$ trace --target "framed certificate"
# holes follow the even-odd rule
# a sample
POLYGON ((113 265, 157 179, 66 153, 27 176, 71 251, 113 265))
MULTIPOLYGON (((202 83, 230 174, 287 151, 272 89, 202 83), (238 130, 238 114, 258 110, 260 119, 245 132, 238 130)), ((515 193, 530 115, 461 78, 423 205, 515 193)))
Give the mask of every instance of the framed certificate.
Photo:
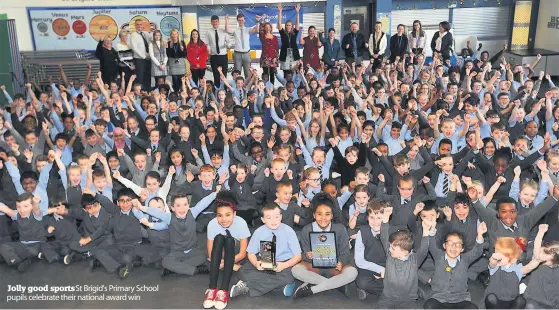
POLYGON ((309 232, 311 250, 313 259, 312 260, 312 264, 313 268, 336 268, 338 261, 337 254, 336 241, 336 237, 335 232, 309 232))

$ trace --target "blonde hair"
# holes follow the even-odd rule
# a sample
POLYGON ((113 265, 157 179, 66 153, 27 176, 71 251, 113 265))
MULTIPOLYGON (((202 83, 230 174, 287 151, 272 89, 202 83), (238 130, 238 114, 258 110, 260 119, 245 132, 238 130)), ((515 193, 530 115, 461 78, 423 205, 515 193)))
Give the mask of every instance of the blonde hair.
POLYGON ((318 169, 314 167, 308 167, 303 173, 303 178, 306 180, 310 178, 314 173, 318 174, 320 173, 319 169, 318 169))
POLYGON ((520 182, 520 192, 522 192, 525 188, 529 187, 536 191, 538 190, 538 183, 537 183, 533 180, 529 179, 525 179, 520 182))
POLYGON ((546 162, 549 164, 553 158, 559 158, 559 152, 555 150, 549 150, 546 157, 546 162))
POLYGON ((525 246, 527 241, 526 238, 520 237, 521 238, 503 237, 499 237, 495 243, 495 252, 500 253, 506 257, 512 262, 518 260, 522 254, 523 250, 519 242, 525 246))

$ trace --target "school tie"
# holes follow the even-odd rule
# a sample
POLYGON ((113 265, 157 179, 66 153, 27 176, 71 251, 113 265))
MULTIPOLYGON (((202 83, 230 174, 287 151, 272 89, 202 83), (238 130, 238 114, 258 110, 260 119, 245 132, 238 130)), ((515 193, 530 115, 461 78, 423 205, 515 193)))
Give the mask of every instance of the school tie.
POLYGON ((152 145, 152 151, 153 157, 157 149, 157 146, 156 145, 152 145))
POLYGON ((375 238, 378 240, 380 240, 380 233, 379 233, 375 235, 375 238))
POLYGON ((557 172, 552 172, 553 175, 556 179, 559 175, 559 171, 557 172))
POLYGON ((244 36, 244 30, 241 26, 240 31, 241 36, 240 40, 241 39, 243 53, 245 51, 244 36))
POLYGON ((141 35, 139 36, 141 36, 143 40, 146 53, 149 53, 149 45, 145 37, 143 32, 140 31, 137 33, 141 35))
POLYGON ((406 204, 410 203, 411 199, 408 198, 404 198, 403 201, 403 205, 408 205, 406 204))
POLYGON ((229 229, 225 229, 225 230, 227 237, 232 237, 231 233, 230 233, 229 229))
POLYGON ((215 36, 216 52, 218 56, 220 54, 219 41, 219 37, 217 29, 215 31, 215 36))
POLYGON ((243 188, 243 187, 241 184, 239 187, 239 193, 242 194, 243 188))
POLYGON ((322 171, 322 167, 321 166, 317 167, 318 171, 319 169, 320 179, 323 179, 322 171))
POLYGON ((446 196, 448 194, 449 188, 449 179, 448 174, 444 174, 443 185, 443 194, 446 196))
POLYGON ((516 228, 514 225, 509 227, 512 232, 513 232, 517 229, 516 228))
POLYGON ((533 145, 533 141, 532 139, 528 139, 528 150, 531 151, 532 151, 534 147, 533 145))

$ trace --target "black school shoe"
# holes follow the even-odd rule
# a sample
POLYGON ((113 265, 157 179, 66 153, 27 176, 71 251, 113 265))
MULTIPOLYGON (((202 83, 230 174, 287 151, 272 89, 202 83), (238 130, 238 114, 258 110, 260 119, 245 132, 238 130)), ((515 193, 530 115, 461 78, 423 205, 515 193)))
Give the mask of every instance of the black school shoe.
POLYGON ((163 278, 168 276, 172 274, 173 274, 173 272, 165 268, 163 268, 161 273, 161 277, 163 278))
POLYGON ((297 289, 294 294, 294 297, 295 299, 302 298, 310 296, 314 294, 311 289, 312 287, 310 284, 306 283, 305 283, 300 286, 297 289))
POLYGON ((489 271, 483 271, 478 275, 478 279, 484 287, 487 287, 490 281, 489 271))
POLYGON ((92 259, 89 263, 89 269, 92 271, 98 268, 102 267, 102 265, 99 260, 98 260, 94 258, 95 259, 92 259))
POLYGON ((22 273, 26 271, 30 265, 31 264, 31 260, 27 259, 25 259, 18 263, 16 267, 18 271, 22 273))
POLYGON ((118 276, 122 279, 125 279, 129 274, 132 269, 128 264, 126 265, 122 265, 117 268, 117 272, 118 276))
POLYGON ((209 274, 210 272, 209 268, 204 264, 196 267, 195 275, 202 274, 209 274))
POLYGON ((345 297, 349 297, 349 285, 345 284, 347 285, 340 286, 342 287, 337 288, 338 291, 342 293, 345 297))

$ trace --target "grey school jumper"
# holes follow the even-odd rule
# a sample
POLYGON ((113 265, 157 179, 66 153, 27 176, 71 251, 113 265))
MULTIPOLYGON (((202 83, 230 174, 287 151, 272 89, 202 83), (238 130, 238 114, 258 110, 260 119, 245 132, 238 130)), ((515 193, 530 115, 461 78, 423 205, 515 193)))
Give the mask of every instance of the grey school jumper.
POLYGON ((389 249, 390 247, 389 240, 389 225, 384 223, 381 225, 381 240, 386 251, 386 263, 384 283, 384 287, 381 299, 383 305, 396 305, 400 302, 409 302, 418 298, 418 270, 420 263, 424 261, 427 255, 429 247, 429 237, 423 237, 421 241, 421 245, 417 253, 410 252, 407 259, 403 260, 391 257, 389 249))

